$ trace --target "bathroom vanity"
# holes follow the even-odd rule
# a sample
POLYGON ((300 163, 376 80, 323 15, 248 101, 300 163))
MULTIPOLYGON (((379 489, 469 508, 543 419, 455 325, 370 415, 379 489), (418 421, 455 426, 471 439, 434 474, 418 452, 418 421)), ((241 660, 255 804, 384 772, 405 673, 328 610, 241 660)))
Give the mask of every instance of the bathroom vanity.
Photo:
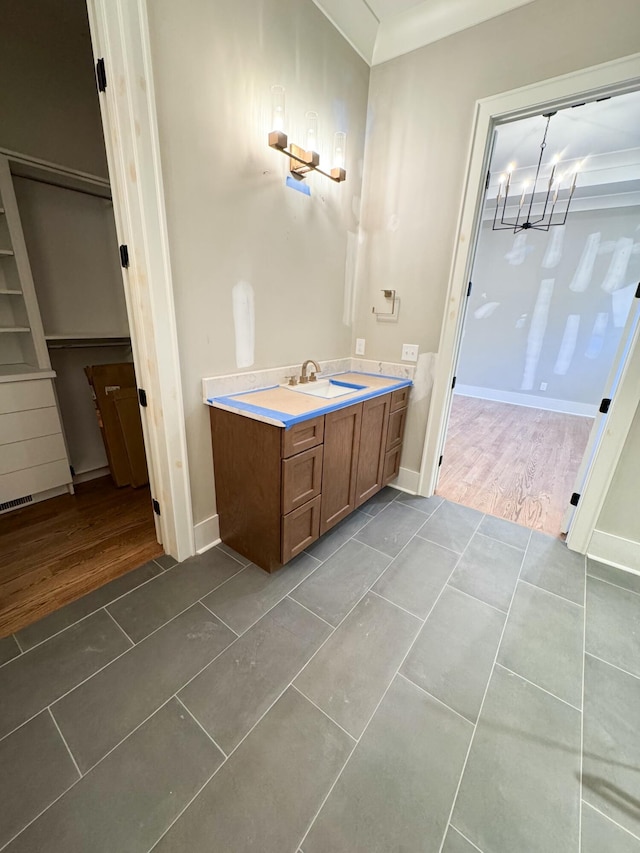
POLYGON ((285 564, 394 479, 398 474, 411 380, 353 372, 312 381, 305 388, 280 386, 209 399, 217 502, 222 541, 270 573, 285 564))

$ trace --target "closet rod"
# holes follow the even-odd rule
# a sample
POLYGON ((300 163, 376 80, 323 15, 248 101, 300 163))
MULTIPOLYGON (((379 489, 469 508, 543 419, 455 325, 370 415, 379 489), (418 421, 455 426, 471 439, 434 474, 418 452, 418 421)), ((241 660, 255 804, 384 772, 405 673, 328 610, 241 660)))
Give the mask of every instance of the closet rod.
POLYGON ((105 201, 112 201, 111 194, 106 195, 97 191, 93 191, 75 186, 69 186, 69 184, 61 180, 50 179, 43 177, 37 177, 33 175, 25 175, 15 171, 11 173, 16 177, 23 179, 52 186, 102 199, 105 201))
POLYGON ((114 341, 105 342, 98 339, 94 341, 64 343, 60 342, 47 342, 48 349, 60 349, 83 348, 121 347, 130 347, 131 345, 130 340, 114 341))

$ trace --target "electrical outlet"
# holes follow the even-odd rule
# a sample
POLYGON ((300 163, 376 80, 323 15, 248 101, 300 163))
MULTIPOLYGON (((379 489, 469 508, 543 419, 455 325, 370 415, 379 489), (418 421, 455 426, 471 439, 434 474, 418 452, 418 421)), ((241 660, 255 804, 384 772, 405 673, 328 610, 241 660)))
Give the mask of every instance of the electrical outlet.
POLYGON ((355 354, 361 356, 365 354, 365 339, 361 338, 357 338, 355 345, 355 354))
POLYGON ((402 349, 402 353, 401 360, 408 361, 417 362, 418 358, 419 345, 409 344, 403 344, 402 349))
POLYGON ((545 382, 541 382, 540 385, 540 390, 542 391, 546 391, 547 389, 547 383, 545 382))

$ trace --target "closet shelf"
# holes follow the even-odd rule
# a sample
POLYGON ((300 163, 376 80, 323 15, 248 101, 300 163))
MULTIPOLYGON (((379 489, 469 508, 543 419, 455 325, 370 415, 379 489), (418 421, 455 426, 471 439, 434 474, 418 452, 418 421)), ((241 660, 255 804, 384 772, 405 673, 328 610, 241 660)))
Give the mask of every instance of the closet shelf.
POLYGON ((36 366, 24 363, 18 363, 16 364, 8 364, 0 366, 0 383, 37 379, 55 378, 56 372, 50 369, 40 369, 36 366))
POLYGON ((20 333, 31 332, 30 327, 24 326, 0 326, 0 333, 20 333))
POLYGON ((0 249, 0 256, 13 256, 14 254, 13 250, 9 249, 0 249))
POLYGON ((0 295, 23 295, 21 290, 17 289, 0 289, 0 295))

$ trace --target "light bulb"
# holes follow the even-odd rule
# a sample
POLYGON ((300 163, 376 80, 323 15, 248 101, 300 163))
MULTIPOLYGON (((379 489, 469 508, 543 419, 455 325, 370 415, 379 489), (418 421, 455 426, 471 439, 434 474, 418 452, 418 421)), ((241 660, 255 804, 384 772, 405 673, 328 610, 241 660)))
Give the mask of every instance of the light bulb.
POLYGON ((507 172, 510 174, 514 171, 515 167, 516 164, 512 162, 512 163, 509 164, 507 168, 507 172))
POLYGON ((271 86, 271 100, 272 116, 271 127, 272 131, 284 131, 285 117, 285 90, 283 86, 277 85, 271 86))

